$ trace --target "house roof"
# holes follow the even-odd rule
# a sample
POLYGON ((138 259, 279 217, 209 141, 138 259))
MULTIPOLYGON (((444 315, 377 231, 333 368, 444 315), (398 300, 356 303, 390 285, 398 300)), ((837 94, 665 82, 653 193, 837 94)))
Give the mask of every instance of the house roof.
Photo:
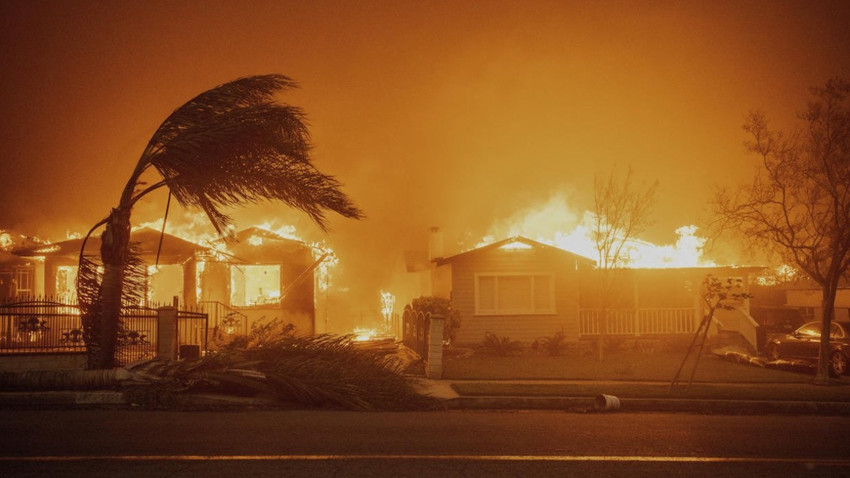
MULTIPOLYGON (((159 231, 148 228, 142 228, 131 233, 130 240, 138 245, 141 254, 145 256, 154 256, 159 251, 161 255, 183 258, 191 257, 195 252, 207 250, 208 248, 159 231), (162 246, 160 251, 160 239, 162 235, 162 246)), ((84 240, 80 238, 15 250, 14 254, 25 257, 41 257, 78 256, 84 240)), ((100 236, 91 236, 86 242, 86 254, 99 254, 101 243, 100 236)))
POLYGON ((262 228, 252 227, 241 231, 235 235, 236 242, 228 245, 228 249, 232 254, 232 258, 237 261, 247 263, 253 263, 276 262, 290 257, 295 254, 312 254, 313 248, 305 242, 297 239, 288 238, 262 228))
POLYGON ((552 246, 529 239, 522 236, 515 236, 486 245, 482 247, 444 258, 437 258, 433 260, 438 265, 442 265, 448 263, 476 254, 514 244, 523 244, 532 248, 555 251, 555 252, 568 255, 581 262, 587 265, 592 266, 596 264, 594 260, 578 254, 556 247, 552 246))
POLYGON ((2 250, 0 250, 0 264, 15 264, 25 262, 25 259, 21 257, 2 250))
POLYGON ((290 238, 282 236, 274 232, 258 227, 251 227, 238 232, 235 236, 238 242, 250 241, 253 238, 266 239, 274 241, 282 242, 309 248, 310 246, 303 241, 302 240, 290 238))

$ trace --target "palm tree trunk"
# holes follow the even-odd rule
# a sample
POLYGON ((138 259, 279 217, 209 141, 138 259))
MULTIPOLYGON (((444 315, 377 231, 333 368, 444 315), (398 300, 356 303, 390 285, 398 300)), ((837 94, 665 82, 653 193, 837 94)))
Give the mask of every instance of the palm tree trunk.
POLYGON ((122 303, 125 267, 127 260, 130 231, 130 209, 126 208, 113 209, 102 237, 101 252, 104 268, 104 273, 101 288, 101 302, 99 340, 99 346, 95 351, 95 357, 90 357, 90 364, 95 368, 103 369, 112 368, 116 365, 115 358, 117 343, 118 328, 122 303))

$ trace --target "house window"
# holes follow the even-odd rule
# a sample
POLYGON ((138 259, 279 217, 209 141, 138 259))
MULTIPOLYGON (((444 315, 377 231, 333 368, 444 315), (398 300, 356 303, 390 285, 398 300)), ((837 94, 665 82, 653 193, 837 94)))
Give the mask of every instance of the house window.
POLYGON ((30 266, 20 266, 15 268, 15 279, 16 291, 18 296, 31 296, 34 292, 34 268, 30 266))
POLYGON ((183 266, 178 264, 167 264, 169 265, 148 266, 147 271, 147 303, 152 306, 158 306, 171 304, 175 296, 183 301, 183 266))
POLYGON ((510 274, 476 274, 475 281, 476 314, 482 315, 519 314, 550 314, 555 312, 554 299, 554 280, 552 274, 536 274, 532 275, 510 274))
POLYGON ((56 299, 58 302, 67 303, 75 303, 77 299, 76 288, 76 281, 78 273, 78 266, 57 266, 55 279, 56 279, 55 289, 56 299))
POLYGON ((240 265, 231 267, 231 304, 235 306, 248 306, 279 303, 281 296, 280 265, 240 265))

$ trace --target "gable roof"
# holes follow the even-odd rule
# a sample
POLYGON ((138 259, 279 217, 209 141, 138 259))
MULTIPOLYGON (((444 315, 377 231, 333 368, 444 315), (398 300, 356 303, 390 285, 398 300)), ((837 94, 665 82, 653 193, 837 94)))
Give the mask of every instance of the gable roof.
POLYGON ((437 258, 433 260, 437 265, 441 265, 453 262, 459 259, 467 257, 516 243, 523 244, 532 248, 553 251, 570 256, 579 262, 589 266, 594 266, 596 261, 581 255, 566 250, 529 239, 522 236, 514 236, 484 246, 479 248, 467 251, 451 256, 443 258, 437 258))

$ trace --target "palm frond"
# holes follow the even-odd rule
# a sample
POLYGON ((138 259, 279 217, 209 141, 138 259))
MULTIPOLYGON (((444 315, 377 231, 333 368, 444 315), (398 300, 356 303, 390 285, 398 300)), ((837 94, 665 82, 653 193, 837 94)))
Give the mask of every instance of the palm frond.
POLYGON ((198 388, 208 391, 212 385, 214 391, 230 393, 269 393, 281 401, 309 407, 336 408, 355 410, 388 410, 435 409, 441 406, 439 400, 420 394, 413 385, 410 377, 403 375, 395 362, 375 353, 354 347, 349 337, 326 334, 306 337, 295 336, 288 331, 269 333, 272 328, 268 327, 243 341, 234 342, 214 354, 209 354, 198 361, 204 364, 188 367, 181 361, 160 369, 157 375, 168 377, 186 386, 189 391, 198 388))
POLYGON ((156 168, 180 204, 204 210, 218 232, 224 236, 231 219, 221 211, 224 207, 247 202, 252 203, 267 200, 278 200, 307 214, 322 228, 326 228, 325 210, 334 211, 345 217, 360 218, 362 214, 341 190, 337 180, 318 171, 310 161, 311 140, 303 111, 296 107, 273 103, 273 96, 277 91, 294 87, 295 83, 282 75, 267 75, 240 79, 217 87, 194 98, 172 114, 154 135, 141 161, 156 168))
POLYGON ((149 142, 148 149, 154 150, 170 141, 191 125, 202 124, 220 114, 234 109, 271 101, 276 93, 284 90, 296 88, 297 84, 287 76, 276 74, 270 74, 241 78, 215 87, 200 94, 177 109, 163 122, 149 142))

